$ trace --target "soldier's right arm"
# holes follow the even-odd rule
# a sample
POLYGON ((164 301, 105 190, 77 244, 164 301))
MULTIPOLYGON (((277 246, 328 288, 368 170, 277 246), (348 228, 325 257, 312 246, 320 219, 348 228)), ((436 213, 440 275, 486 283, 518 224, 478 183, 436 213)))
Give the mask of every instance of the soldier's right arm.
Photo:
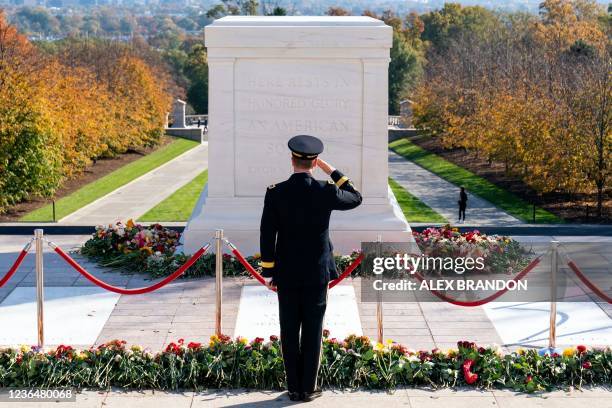
POLYGON ((267 277, 273 277, 274 273, 276 238, 278 230, 278 220, 273 206, 271 189, 275 187, 271 186, 266 190, 264 205, 261 221, 260 230, 260 244, 261 258, 260 265, 262 268, 262 276, 267 277))
POLYGON ((332 199, 332 208, 335 210, 348 210, 358 207, 362 202, 362 197, 359 191, 356 190, 353 184, 348 177, 342 174, 339 170, 335 169, 330 175, 330 176, 335 184, 334 188, 334 195, 332 199))

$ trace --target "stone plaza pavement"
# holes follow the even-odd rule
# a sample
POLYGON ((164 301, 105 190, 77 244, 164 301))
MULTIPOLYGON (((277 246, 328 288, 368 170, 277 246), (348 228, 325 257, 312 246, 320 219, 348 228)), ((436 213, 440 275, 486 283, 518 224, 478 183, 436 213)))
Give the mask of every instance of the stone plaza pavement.
POLYGON ((130 218, 136 219, 208 168, 208 142, 203 142, 202 144, 191 149, 161 166, 106 195, 60 220, 60 224, 92 225, 105 224, 120 221, 125 221, 130 218))
POLYGON ((85 391, 77 395, 76 402, 52 403, 0 403, 2 407, 13 407, 18 408, 59 406, 85 408, 212 408, 220 407, 249 408, 284 407, 286 406, 329 407, 371 408, 379 406, 413 408, 584 408, 612 408, 612 389, 598 387, 579 390, 561 390, 539 394, 523 394, 505 390, 444 389, 437 390, 408 388, 399 388, 390 392, 371 390, 326 390, 321 398, 307 403, 289 401, 285 392, 237 390, 215 390, 195 392, 191 391, 176 392, 111 390, 107 391, 85 391))
MULTIPOLYGON (((119 297, 96 339, 96 344, 115 339, 122 339, 131 344, 138 344, 156 351, 172 341, 183 338, 187 341, 207 341, 214 332, 214 310, 215 294, 213 278, 197 279, 180 279, 157 291, 141 295, 123 295, 119 297)), ((457 341, 468 338, 482 344, 503 343, 482 308, 460 308, 441 302, 404 302, 400 303, 385 303, 384 312, 385 338, 389 338, 415 349, 448 348, 455 347, 457 341)), ((45 287, 49 289, 56 287, 64 288, 89 287, 95 286, 69 267, 49 247, 45 246, 45 287)), ((259 285, 254 280, 243 278, 224 278, 222 332, 233 335, 243 285, 259 285)), ((99 267, 78 255, 72 256, 89 271, 109 284, 130 288, 148 286, 154 283, 143 275, 129 275, 99 267)), ((16 288, 35 286, 34 256, 32 250, 17 273, 0 291, 0 303, 16 288)), ((0 271, 5 271, 16 257, 18 252, 29 237, 25 236, 0 236, 0 271)), ((363 334, 376 338, 376 304, 359 302, 358 306, 363 334)), ((74 249, 88 239, 87 235, 47 237, 66 250, 74 249)), ((356 295, 360 293, 360 279, 345 280, 342 285, 354 285, 356 295)), ((88 347, 92 344, 78 344, 78 346, 88 347)), ((77 322, 70 327, 79 328, 77 322)), ((51 318, 48 312, 45 316, 51 318)))
MULTIPOLYGON (((389 155, 389 175, 411 194, 419 199, 435 211, 451 222, 457 221, 458 216, 458 209, 459 187, 443 179, 431 172, 410 161, 390 150, 389 155)), ((508 214, 487 201, 468 192, 468 206, 466 212, 466 223, 470 225, 487 225, 506 226, 523 224, 522 221, 508 214)))
MULTIPOLYGON (((143 295, 117 297, 108 316, 90 344, 72 344, 82 348, 114 339, 120 339, 158 351, 168 343, 184 337, 185 341, 205 342, 214 331, 214 278, 179 280, 158 291, 143 295)), ((322 398, 310 403, 309 406, 369 407, 381 405, 393 407, 511 407, 575 407, 612 408, 612 393, 610 389, 598 388, 580 391, 557 391, 540 395, 516 394, 510 391, 459 389, 428 390, 424 389, 403 388, 391 393, 368 390, 349 391, 327 390, 322 398)), ((385 336, 415 349, 454 348, 457 340, 468 339, 483 344, 502 343, 497 331, 482 308, 461 308, 443 303, 423 302, 419 303, 384 303, 385 336)), ((249 392, 245 390, 214 390, 199 392, 167 392, 109 390, 111 391, 87 391, 78 395, 76 404, 67 402, 59 405, 85 407, 260 407, 293 405, 282 392, 249 392)), ((64 265, 59 257, 45 247, 45 284, 48 289, 92 287, 91 283, 64 265)), ((223 331, 233 336, 242 285, 254 285, 253 280, 240 278, 224 279, 223 331)), ((149 285, 153 282, 140 275, 129 275, 105 271, 77 255, 73 255, 79 262, 101 279, 114 285, 133 288, 149 285)), ((14 277, 0 292, 0 303, 16 288, 29 288, 35 285, 34 258, 31 253, 14 277)), ((0 235, 0 271, 5 271, 29 237, 0 235)), ((358 302, 362 332, 372 338, 376 337, 376 304, 358 302)), ((75 248, 88 239, 87 235, 47 237, 67 250, 75 248)), ((82 330, 82 321, 70 322, 67 317, 62 323, 61 330, 82 330)), ((14 403, 0 402, 0 406, 31 407, 48 407, 49 403, 14 403)), ((342 284, 355 286, 355 293, 359 294, 360 279, 355 279, 342 284)), ((33 314, 21 318, 36 320, 33 314)), ((79 310, 79 303, 73 303, 72 308, 79 310)), ((11 330, 25 323, 22 319, 11 330)), ((1 327, 0 338, 5 327, 1 327)))

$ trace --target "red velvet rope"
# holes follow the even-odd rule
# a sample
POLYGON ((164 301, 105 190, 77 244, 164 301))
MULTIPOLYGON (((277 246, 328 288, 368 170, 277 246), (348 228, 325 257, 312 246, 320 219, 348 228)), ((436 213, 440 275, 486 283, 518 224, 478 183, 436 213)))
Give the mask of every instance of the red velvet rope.
POLYGON ((54 246, 55 252, 66 261, 66 262, 87 279, 98 286, 112 292, 127 295, 134 295, 148 293, 156 290, 166 285, 176 279, 198 260, 208 249, 210 245, 208 244, 194 253, 192 257, 187 260, 187 262, 174 272, 161 281, 153 285, 146 287, 131 289, 119 288, 106 283, 92 275, 88 272, 66 253, 61 248, 54 246))
POLYGON ((358 257, 352 262, 338 278, 334 280, 329 283, 329 290, 338 284, 352 273, 355 268, 360 265, 364 257, 363 253, 360 253, 358 257))
POLYGON ((29 250, 30 246, 29 243, 20 253, 14 263, 11 267, 7 273, 0 281, 0 288, 4 286, 11 278, 18 269, 22 263, 29 250))
MULTIPOLYGON (((245 268, 249 273, 249 274, 263 285, 267 286, 265 280, 244 257, 233 244, 227 242, 231 250, 234 255, 245 268)), ((330 282, 328 287, 331 289, 351 274, 356 267, 362 262, 363 258, 363 254, 360 254, 345 270, 338 278, 330 282)), ((274 291, 277 289, 268 288, 274 291)))
MULTIPOLYGON (((231 250, 234 255, 239 261, 246 269, 250 275, 263 285, 267 287, 265 279, 253 268, 235 246, 230 245, 231 250)), ((275 291, 277 290, 269 287, 268 288, 275 291)))
POLYGON ((601 298, 607 302, 612 304, 612 298, 607 295, 602 291, 588 279, 578 267, 573 260, 568 258, 568 265, 580 280, 596 294, 601 298))
MULTIPOLYGON (((483 299, 476 301, 463 301, 457 300, 443 294, 438 291, 434 290, 430 290, 431 293, 440 299, 452 304, 460 306, 469 307, 481 306, 482 305, 490 302, 496 299, 508 291, 507 287, 483 299)), ((526 268, 515 276, 512 280, 516 282, 521 279, 537 266, 541 260, 541 255, 532 261, 526 268)), ((421 282, 425 279, 417 272, 414 273, 415 278, 421 282)))

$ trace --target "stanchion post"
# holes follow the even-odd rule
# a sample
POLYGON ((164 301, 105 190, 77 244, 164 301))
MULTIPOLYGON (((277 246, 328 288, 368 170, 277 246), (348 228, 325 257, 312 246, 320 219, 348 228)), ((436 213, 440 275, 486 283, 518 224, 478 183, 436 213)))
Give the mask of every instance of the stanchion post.
POLYGON ((220 335, 222 332, 222 286, 223 264, 222 249, 223 233, 223 229, 217 229, 215 232, 216 249, 215 274, 216 279, 215 284, 216 292, 215 315, 215 331, 216 335, 220 335))
POLYGON ((43 229, 34 229, 36 251, 35 258, 36 282, 37 317, 37 331, 38 347, 44 347, 44 284, 43 261, 43 229))
MULTIPOLYGON (((377 290, 377 306, 376 310, 377 320, 377 335, 379 344, 384 342, 383 306, 382 292, 377 290)), ((379 234, 377 238, 377 256, 380 257, 382 256, 382 235, 379 234)))
POLYGON ((558 262, 558 253, 559 241, 551 241, 551 288, 550 294, 551 298, 550 313, 549 342, 549 348, 554 349, 556 346, 556 336, 557 296, 557 284, 558 262))

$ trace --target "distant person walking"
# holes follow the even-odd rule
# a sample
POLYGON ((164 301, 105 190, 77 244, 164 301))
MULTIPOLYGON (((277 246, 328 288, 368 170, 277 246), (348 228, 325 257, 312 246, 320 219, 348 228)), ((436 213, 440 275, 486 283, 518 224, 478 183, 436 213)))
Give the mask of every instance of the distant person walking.
POLYGON ((197 120, 197 127, 200 128, 201 126, 201 120, 199 117, 197 120))
POLYGON ((458 221, 461 223, 465 221, 465 213, 467 205, 467 202, 468 198, 464 187, 461 187, 460 190, 460 195, 459 193, 460 199, 458 200, 459 212, 459 217, 458 221))

